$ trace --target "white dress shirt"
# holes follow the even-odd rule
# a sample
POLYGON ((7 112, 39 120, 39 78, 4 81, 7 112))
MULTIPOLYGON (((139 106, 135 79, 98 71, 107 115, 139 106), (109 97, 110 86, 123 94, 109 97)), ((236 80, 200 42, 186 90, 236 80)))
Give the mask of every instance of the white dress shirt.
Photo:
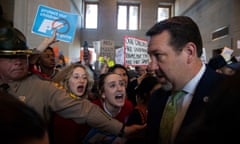
POLYGON ((192 97, 198 84, 206 69, 206 68, 205 64, 202 64, 202 66, 199 72, 184 86, 182 90, 186 92, 187 94, 181 97, 178 102, 178 105, 176 117, 175 116, 174 123, 171 138, 171 142, 173 142, 177 134, 182 123, 189 106, 192 100, 192 97))

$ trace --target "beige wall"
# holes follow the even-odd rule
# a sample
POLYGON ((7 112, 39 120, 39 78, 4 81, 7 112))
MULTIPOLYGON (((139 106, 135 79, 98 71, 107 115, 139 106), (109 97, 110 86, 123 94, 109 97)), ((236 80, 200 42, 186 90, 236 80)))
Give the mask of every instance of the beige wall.
MULTIPOLYGON (((81 7, 81 0, 29 0, 16 0, 15 2, 14 17, 14 26, 22 31, 26 36, 28 41, 28 45, 32 48, 37 47, 41 42, 44 38, 44 37, 34 34, 31 31, 37 9, 39 5, 40 4, 44 5, 58 9, 68 12, 79 14, 79 20, 78 27, 80 27, 81 17, 80 10, 75 8, 77 6, 81 7)), ((79 37, 78 31, 76 31, 75 35, 75 39, 73 43, 71 43, 59 42, 51 46, 55 47, 59 47, 59 51, 62 51, 66 57, 70 58, 71 59, 69 60, 78 58, 80 53, 79 50, 80 50, 79 37)))
POLYGON ((126 35, 134 36, 142 38, 146 38, 145 35, 146 31, 156 22, 157 17, 157 13, 158 1, 154 0, 136 0, 133 2, 138 2, 142 4, 140 17, 141 19, 140 30, 138 31, 129 31, 117 30, 117 23, 116 18, 117 10, 116 12, 117 4, 117 0, 101 0, 99 4, 99 13, 100 13, 98 21, 99 23, 98 27, 100 27, 96 30, 90 30, 82 29, 80 34, 81 36, 82 41, 83 41, 87 40, 91 45, 92 41, 94 41, 104 39, 111 40, 115 41, 115 46, 118 47, 123 46, 123 36, 126 35))
MULTIPOLYGON (((75 39, 72 44, 61 42, 57 44, 67 57, 74 58, 79 57, 79 48, 86 39, 91 47, 93 41, 104 39, 114 40, 117 48, 123 45, 123 36, 127 35, 145 38, 146 31, 156 22, 157 14, 157 7, 160 0, 134 0, 142 4, 141 19, 140 31, 120 31, 116 29, 116 4, 118 0, 100 0, 99 17, 99 30, 89 30, 83 29, 81 24, 83 20, 82 0, 12 0, 8 1, 0 0, 0 4, 4 5, 4 10, 9 18, 13 17, 14 25, 26 34, 30 47, 36 47, 43 39, 43 37, 30 33, 36 11, 39 4, 45 5, 59 9, 79 14, 79 19, 78 28, 75 35, 75 39), (11 8, 11 6, 15 1, 15 6, 11 8), (10 9, 14 8, 14 10, 10 9)), ((240 19, 239 15, 240 11, 240 0, 164 0, 164 2, 175 1, 175 15, 187 15, 193 18, 199 26, 203 39, 204 46, 207 52, 207 60, 212 56, 212 50, 226 46, 233 48, 235 51, 235 55, 240 55, 239 50, 236 49, 237 45, 237 40, 240 40, 240 19), (222 26, 229 26, 229 34, 227 37, 214 41, 211 40, 211 33, 222 26)))
POLYGON ((237 45, 236 47, 237 40, 240 40, 240 24, 239 26, 240 20, 239 14, 240 12, 240 1, 238 0, 197 0, 194 2, 190 4, 186 4, 185 2, 189 2, 191 0, 176 0, 176 4, 179 3, 181 4, 177 6, 174 6, 180 10, 176 11, 176 15, 186 15, 191 17, 196 21, 200 28, 201 33, 203 38, 203 45, 206 49, 207 55, 207 59, 209 59, 212 55, 212 51, 215 49, 221 48, 225 46, 227 46, 234 49, 234 55, 240 55, 239 50, 236 49, 237 45), (211 40, 211 36, 212 32, 219 28, 223 27, 224 26, 228 26, 229 28, 229 35, 226 37, 213 41, 211 40), (185 6, 190 6, 188 7, 185 6))
POLYGON ((127 35, 134 36, 146 39, 145 34, 148 29, 156 22, 157 16, 157 7, 159 2, 155 0, 138 0, 134 1, 142 4, 141 10, 141 14, 140 16, 141 20, 140 31, 123 31, 117 30, 116 25, 117 27, 116 14, 117 0, 99 0, 99 18, 98 20, 99 24, 97 30, 87 30, 82 28, 83 19, 82 0, 47 0, 22 0, 20 1, 15 1, 15 8, 14 15, 15 27, 19 28, 22 31, 26 34, 28 41, 30 47, 36 47, 44 38, 35 34, 31 33, 32 26, 37 9, 38 5, 41 4, 66 11, 80 14, 79 15, 79 19, 78 28, 75 35, 75 41, 71 44, 60 42, 56 44, 64 53, 64 54, 70 58, 75 59, 79 56, 79 48, 84 41, 88 41, 89 45, 92 46, 92 42, 104 39, 111 40, 115 41, 115 46, 119 47, 123 46, 123 36, 127 35), (76 10, 76 7, 80 8, 76 10))

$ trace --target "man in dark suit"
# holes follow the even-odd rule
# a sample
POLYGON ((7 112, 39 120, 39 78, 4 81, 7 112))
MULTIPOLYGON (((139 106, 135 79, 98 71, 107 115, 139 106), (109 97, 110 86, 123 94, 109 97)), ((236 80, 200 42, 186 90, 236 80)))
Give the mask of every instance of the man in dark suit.
POLYGON ((152 70, 161 71, 163 75, 172 85, 172 90, 168 91, 161 89, 155 92, 152 96, 149 104, 147 126, 147 143, 158 144, 171 144, 176 143, 179 137, 184 134, 185 131, 188 130, 189 126, 196 122, 208 101, 208 97, 212 91, 216 88, 219 83, 223 78, 223 75, 218 74, 203 63, 201 59, 202 51, 202 38, 197 24, 190 18, 185 16, 177 16, 157 23, 145 34, 150 37, 148 50, 151 60, 150 66, 152 70), (169 131, 167 135, 162 135, 167 132, 167 128, 163 125, 169 124, 171 120, 166 121, 169 112, 166 107, 172 100, 176 91, 184 91, 184 94, 176 100, 175 114, 169 131))

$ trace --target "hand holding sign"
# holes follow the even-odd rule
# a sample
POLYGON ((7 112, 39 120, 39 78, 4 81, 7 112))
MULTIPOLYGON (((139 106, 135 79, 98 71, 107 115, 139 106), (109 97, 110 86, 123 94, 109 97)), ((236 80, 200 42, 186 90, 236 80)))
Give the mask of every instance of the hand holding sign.
POLYGON ((37 48, 38 51, 42 52, 50 45, 54 43, 58 42, 58 40, 56 40, 56 29, 53 33, 52 37, 48 38, 48 37, 43 40, 42 42, 37 48))

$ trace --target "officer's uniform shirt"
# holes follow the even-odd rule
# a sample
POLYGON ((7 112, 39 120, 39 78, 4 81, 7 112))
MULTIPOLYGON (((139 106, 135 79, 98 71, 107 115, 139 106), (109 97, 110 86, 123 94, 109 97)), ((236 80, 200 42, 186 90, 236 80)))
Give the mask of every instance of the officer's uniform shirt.
POLYGON ((97 106, 93 104, 89 101, 85 99, 81 100, 76 100, 72 99, 69 95, 63 88, 58 86, 51 81, 43 80, 38 76, 34 74, 31 75, 26 77, 26 78, 19 81, 15 81, 7 84, 9 85, 8 92, 14 95, 19 99, 25 103, 33 107, 38 113, 42 115, 45 120, 49 120, 51 112, 52 111, 56 112, 65 118, 70 118, 74 120, 78 123, 87 123, 92 127, 99 128, 100 130, 109 132, 113 134, 118 135, 123 124, 114 119, 110 117, 97 106))

